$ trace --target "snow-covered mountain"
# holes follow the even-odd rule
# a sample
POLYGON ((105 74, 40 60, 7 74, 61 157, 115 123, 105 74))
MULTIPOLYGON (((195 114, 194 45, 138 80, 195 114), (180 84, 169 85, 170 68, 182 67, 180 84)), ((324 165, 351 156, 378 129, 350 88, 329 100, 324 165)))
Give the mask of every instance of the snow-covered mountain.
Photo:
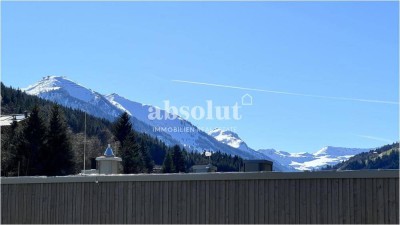
POLYGON ((55 102, 64 106, 82 110, 92 115, 112 120, 119 116, 124 111, 131 115, 134 128, 140 132, 145 132, 163 141, 168 145, 179 144, 189 150, 201 152, 205 150, 219 151, 234 155, 238 155, 246 159, 269 159, 268 157, 252 149, 239 149, 220 142, 206 133, 200 130, 194 125, 178 116, 173 116, 169 113, 161 109, 149 105, 145 105, 122 97, 117 94, 103 95, 76 83, 64 77, 56 76, 46 76, 39 82, 24 89, 27 94, 35 95, 47 100, 55 102), (162 116, 161 119, 148 119, 149 111, 157 111, 162 116))
POLYGON ((259 152, 282 164, 286 166, 290 166, 300 171, 307 170, 317 170, 327 165, 334 165, 340 162, 348 159, 353 156, 362 152, 367 152, 371 149, 348 148, 328 146, 323 148, 312 154, 308 153, 289 153, 284 151, 280 151, 273 149, 265 149, 259 150, 259 152))
POLYGON ((122 112, 112 104, 101 94, 90 89, 84 87, 64 77, 50 76, 45 76, 42 80, 35 84, 31 85, 23 90, 28 94, 37 96, 44 99, 66 106, 76 109, 80 109, 92 115, 111 120, 118 116, 122 112))
POLYGON ((223 130, 219 128, 215 128, 215 129, 209 132, 208 134, 213 137, 217 140, 234 148, 240 149, 248 152, 249 148, 245 142, 235 133, 231 131, 227 130, 223 130))
MULTIPOLYGON (((220 142, 228 145, 239 150, 241 150, 251 152, 256 151, 251 148, 240 138, 238 134, 232 131, 228 130, 223 130, 219 128, 216 128, 208 133, 209 135, 213 137, 220 142)), ((274 162, 273 164, 274 170, 281 171, 296 171, 294 168, 289 165, 280 163, 280 162, 266 155, 268 157, 264 159, 266 159, 274 162)), ((262 158, 261 156, 258 158, 262 158)))
MULTIPOLYGON (((316 170, 327 165, 334 165, 351 157, 362 152, 367 152, 371 149, 349 148, 327 146, 317 151, 313 154, 305 152, 306 153, 291 153, 283 151, 279 151, 274 149, 266 149, 257 151, 265 155, 274 162, 275 169, 283 171, 293 171, 316 170)), ((253 151, 239 136, 239 135, 232 131, 217 128, 209 132, 209 135, 222 143, 232 146, 233 148, 240 149, 244 151, 253 151)))

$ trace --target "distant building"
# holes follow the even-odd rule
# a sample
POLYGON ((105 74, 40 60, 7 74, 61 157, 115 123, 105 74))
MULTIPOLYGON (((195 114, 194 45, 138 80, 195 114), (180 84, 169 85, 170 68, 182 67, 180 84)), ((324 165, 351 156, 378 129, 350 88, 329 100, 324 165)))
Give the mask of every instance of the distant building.
POLYGON ((190 170, 190 172, 195 173, 204 173, 215 172, 217 171, 217 167, 212 165, 213 164, 209 164, 207 165, 193 165, 190 170))
POLYGON ((96 158, 98 169, 99 174, 118 174, 119 167, 122 160, 120 157, 116 157, 113 152, 109 144, 107 148, 104 153, 104 156, 101 156, 96 158))
POLYGON ((272 171, 273 169, 273 162, 268 160, 245 160, 243 161, 244 165, 242 169, 243 172, 249 172, 266 171, 272 171))
POLYGON ((10 126, 15 120, 15 122, 19 122, 29 117, 29 113, 26 111, 24 111, 24 114, 15 114, 5 115, 1 115, 0 120, 0 126, 10 126))

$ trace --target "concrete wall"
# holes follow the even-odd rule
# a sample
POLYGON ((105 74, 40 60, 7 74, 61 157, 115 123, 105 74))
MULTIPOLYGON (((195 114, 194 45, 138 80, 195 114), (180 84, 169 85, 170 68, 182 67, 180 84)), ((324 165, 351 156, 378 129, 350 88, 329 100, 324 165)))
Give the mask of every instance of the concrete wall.
POLYGON ((71 177, 1 178, 2 216, 1 223, 167 223, 399 223, 399 171, 349 171, 347 172, 315 172, 293 173, 266 172, 260 173, 230 173, 155 175, 136 175, 71 177))

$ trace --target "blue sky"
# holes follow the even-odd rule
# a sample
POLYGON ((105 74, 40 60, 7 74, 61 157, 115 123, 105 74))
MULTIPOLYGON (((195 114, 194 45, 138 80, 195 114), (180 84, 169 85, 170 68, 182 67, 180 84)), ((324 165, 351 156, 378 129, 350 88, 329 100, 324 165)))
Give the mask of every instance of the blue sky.
POLYGON ((291 152, 315 151, 326 145, 349 147, 376 147, 398 140, 398 105, 279 94, 172 82, 172 80, 183 80, 236 86, 312 95, 390 101, 398 102, 398 61, 398 2, 283 2, 210 2, 204 3, 186 2, 152 3, 134 2, 50 3, 2 2, 2 82, 13 87, 26 87, 47 75, 63 75, 85 86, 104 94, 115 92, 129 99, 162 107, 165 99, 177 106, 206 106, 205 100, 213 100, 214 105, 231 105, 240 101, 241 96, 249 92, 253 97, 254 105, 241 108, 242 120, 192 120, 193 124, 203 127, 234 127, 239 135, 253 148, 274 148, 291 152))

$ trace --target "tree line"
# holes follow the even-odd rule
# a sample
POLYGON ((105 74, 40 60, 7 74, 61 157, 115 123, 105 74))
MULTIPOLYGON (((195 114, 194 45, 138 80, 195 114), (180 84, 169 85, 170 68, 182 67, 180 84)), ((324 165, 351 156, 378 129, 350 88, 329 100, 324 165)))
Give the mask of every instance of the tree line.
POLYGON ((2 140, 2 154, 2 170, 12 175, 21 175, 25 176, 44 175, 52 176, 61 175, 68 175, 74 173, 74 154, 72 150, 66 125, 61 111, 59 105, 54 105, 51 111, 48 121, 45 121, 39 114, 39 106, 34 106, 29 116, 25 121, 18 123, 15 120, 10 126, 6 128, 3 134, 6 138, 2 140))

